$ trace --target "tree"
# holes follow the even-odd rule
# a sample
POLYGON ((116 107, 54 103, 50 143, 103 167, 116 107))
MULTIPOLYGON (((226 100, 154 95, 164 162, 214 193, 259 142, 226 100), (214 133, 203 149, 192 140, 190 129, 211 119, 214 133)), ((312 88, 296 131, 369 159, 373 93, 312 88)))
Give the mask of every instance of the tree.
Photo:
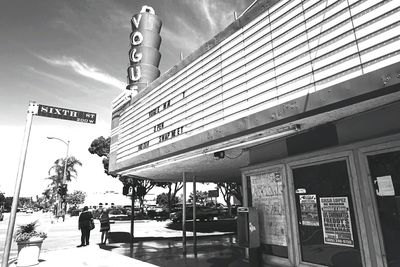
MULTIPOLYGON (((209 192, 196 190, 196 203, 198 203, 202 205, 205 205, 207 203, 208 197, 208 193, 209 192)), ((189 203, 192 203, 193 201, 193 192, 191 192, 189 196, 189 203)))
POLYGON ((56 199, 56 194, 55 187, 53 187, 50 185, 49 185, 42 194, 43 195, 44 201, 46 204, 46 208, 53 205, 55 203, 56 199))
POLYGON ((166 183, 162 182, 156 182, 152 180, 148 179, 145 179, 138 177, 130 175, 126 175, 128 176, 120 176, 119 180, 123 183, 124 186, 132 186, 134 190, 134 197, 138 199, 140 204, 140 208, 143 209, 144 199, 148 192, 156 186, 158 186, 162 187, 166 186, 166 183))
POLYGON ((168 188, 167 195, 168 212, 172 210, 172 206, 178 203, 178 197, 176 197, 176 195, 181 188, 182 190, 183 184, 182 182, 177 182, 171 183, 173 182, 168 182, 166 188, 168 188))
POLYGON ((157 194, 156 203, 156 204, 160 206, 165 207, 169 210, 167 211, 171 211, 172 205, 176 204, 179 202, 179 198, 175 196, 171 199, 171 197, 167 194, 169 193, 162 193, 158 195, 157 194))
MULTIPOLYGON (((65 204, 65 196, 67 192, 67 187, 65 186, 62 188, 64 177, 64 169, 65 171, 65 178, 66 176, 65 182, 71 182, 72 178, 76 179, 78 174, 75 166, 82 166, 82 162, 73 156, 71 156, 66 159, 64 158, 57 159, 49 170, 48 172, 50 176, 46 179, 52 180, 48 188, 48 191, 45 190, 46 194, 51 194, 51 198, 55 203, 56 195, 59 194, 65 204)), ((64 205, 64 212, 66 209, 66 205, 64 205)))
POLYGON ((107 175, 109 175, 113 177, 117 177, 117 175, 110 174, 109 171, 109 158, 111 137, 105 138, 101 136, 92 141, 92 142, 88 150, 91 154, 93 154, 97 155, 102 158, 102 160, 104 171, 107 175))
POLYGON ((101 136, 94 140, 93 140, 88 150, 91 154, 95 154, 99 156, 100 157, 108 157, 108 156, 110 152, 110 145, 111 139, 109 136, 107 139, 102 136, 101 136))
POLYGON ((19 197, 18 202, 18 207, 30 207, 32 203, 32 199, 29 197, 19 197))
POLYGON ((72 206, 76 206, 80 204, 83 204, 87 195, 83 191, 77 190, 76 189, 73 193, 69 194, 67 194, 66 199, 66 203, 72 206))
POLYGON ((14 197, 6 197, 5 199, 4 208, 5 210, 10 211, 12 206, 13 198, 14 197))
POLYGON ((157 194, 156 200, 156 204, 163 207, 167 207, 168 205, 168 197, 166 193, 162 193, 158 195, 157 194))
POLYGON ((66 182, 70 182, 72 179, 70 178, 77 178, 77 173, 76 166, 82 166, 82 164, 78 159, 73 156, 67 158, 67 161, 63 158, 57 159, 49 170, 49 174, 54 173, 53 175, 48 178, 48 179, 52 180, 52 184, 60 185, 62 183, 64 175, 64 168, 66 171, 66 182), (65 168, 65 163, 67 164, 66 169, 65 168))
POLYGON ((0 208, 4 206, 5 202, 6 199, 4 194, 0 192, 0 208))
POLYGON ((132 186, 135 192, 134 196, 139 200, 140 206, 143 209, 144 198, 150 190, 156 186, 165 187, 167 183, 160 182, 156 182, 152 180, 139 177, 131 175, 120 176, 111 174, 108 169, 109 167, 109 162, 110 144, 111 140, 110 137, 106 138, 101 136, 93 140, 88 150, 92 154, 94 154, 102 158, 103 167, 106 174, 114 177, 118 177, 121 182, 122 182, 124 186, 132 186))
POLYGON ((223 197, 224 201, 225 201, 228 208, 228 212, 230 216, 231 214, 231 197, 234 196, 242 203, 242 201, 241 184, 236 182, 221 182, 216 184, 223 197))

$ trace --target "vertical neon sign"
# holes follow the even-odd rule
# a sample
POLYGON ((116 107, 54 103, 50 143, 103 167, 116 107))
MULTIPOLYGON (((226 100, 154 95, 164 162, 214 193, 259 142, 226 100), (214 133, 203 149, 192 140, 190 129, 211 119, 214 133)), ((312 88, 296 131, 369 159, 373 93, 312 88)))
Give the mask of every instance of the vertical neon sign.
POLYGON ((160 73, 158 68, 161 56, 159 49, 161 42, 160 30, 161 30, 162 23, 159 17, 155 15, 154 9, 149 6, 143 6, 140 13, 134 15, 131 20, 132 30, 130 37, 131 48, 129 54, 130 65, 127 70, 128 74, 128 84, 127 89, 139 92, 145 88, 150 83, 159 77, 160 73))

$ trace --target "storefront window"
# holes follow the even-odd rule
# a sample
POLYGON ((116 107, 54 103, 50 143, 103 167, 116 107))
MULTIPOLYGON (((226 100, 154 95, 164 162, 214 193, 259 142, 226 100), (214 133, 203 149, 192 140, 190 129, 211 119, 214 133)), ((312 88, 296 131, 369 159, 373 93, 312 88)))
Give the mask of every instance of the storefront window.
POLYGON ((385 249, 388 267, 400 266, 400 185, 400 152, 396 151, 372 156, 368 156, 368 162, 372 180, 375 190, 375 194, 385 249))
POLYGON ((287 234, 286 211, 283 194, 283 170, 280 166, 279 168, 272 168, 264 172, 250 176, 249 182, 251 190, 251 205, 257 209, 259 218, 260 228, 260 241, 262 250, 265 254, 287 258, 288 257, 287 240, 287 234))
POLYGON ((353 267, 362 266, 361 258, 351 192, 350 188, 347 164, 345 160, 304 167, 293 168, 293 177, 295 189, 295 195, 301 254, 302 261, 330 266, 351 266, 353 267))

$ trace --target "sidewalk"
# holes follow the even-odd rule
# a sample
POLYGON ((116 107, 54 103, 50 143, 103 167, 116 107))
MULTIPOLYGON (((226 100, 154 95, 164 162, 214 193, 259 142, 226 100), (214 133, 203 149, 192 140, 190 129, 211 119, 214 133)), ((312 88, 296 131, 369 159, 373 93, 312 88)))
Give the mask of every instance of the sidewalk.
MULTIPOLYGON (((141 267, 153 267, 157 266, 168 267, 250 267, 249 263, 244 260, 243 249, 234 245, 235 241, 235 237, 231 235, 225 235, 223 236, 205 236, 198 238, 196 247, 193 242, 193 239, 189 238, 186 245, 187 253, 183 253, 183 245, 182 241, 175 238, 167 238, 159 240, 147 239, 135 242, 132 247, 127 243, 113 243, 105 245, 94 244, 86 247, 62 249, 58 250, 42 252, 40 256, 38 267, 68 267, 72 266, 81 267, 126 267, 130 266, 141 267)), ((16 262, 12 262, 8 267, 17 267, 16 262)))
MULTIPOLYGON (((86 266, 95 267, 109 267, 113 266, 124 267, 132 266, 139 267, 155 267, 156 265, 144 262, 102 249, 97 245, 91 245, 84 247, 59 250, 41 253, 38 267, 88 267, 86 266)), ((8 267, 13 267, 17 266, 16 262, 12 262, 8 267)))
MULTIPOLYGON (((46 239, 39 258, 39 267, 59 267, 74 266, 81 267, 86 266, 103 267, 116 266, 120 267, 135 266, 189 267, 193 266, 200 267, 225 267, 248 266, 243 260, 244 256, 242 249, 236 246, 235 234, 230 231, 237 227, 232 221, 224 220, 197 224, 197 241, 195 246, 191 231, 192 223, 186 225, 187 233, 186 254, 183 248, 181 225, 168 222, 139 221, 135 226, 136 236, 133 246, 130 246, 130 241, 129 224, 125 222, 115 222, 112 227, 107 245, 100 245, 95 243, 100 239, 100 233, 95 230, 91 236, 92 244, 86 247, 77 248, 75 243, 79 239, 78 232, 70 230, 75 227, 75 222, 67 219, 65 223, 52 224, 50 230, 52 234, 46 239)), ((16 267, 15 258, 8 267, 16 267)))

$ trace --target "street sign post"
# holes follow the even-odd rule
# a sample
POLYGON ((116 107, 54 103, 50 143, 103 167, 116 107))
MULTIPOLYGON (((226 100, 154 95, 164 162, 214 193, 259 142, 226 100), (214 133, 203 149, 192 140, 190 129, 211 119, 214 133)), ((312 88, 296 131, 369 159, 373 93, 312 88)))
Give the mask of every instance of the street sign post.
MULTIPOLYGON (((28 146, 32 122, 33 120, 33 115, 62 119, 86 123, 95 124, 96 120, 96 114, 94 113, 74 110, 56 107, 38 104, 32 101, 29 104, 25 128, 23 143, 17 175, 11 212, 7 230, 3 258, 1 267, 8 267, 9 258, 12 241, 13 229, 14 229, 19 196, 23 177, 24 168, 28 146)), ((63 179, 65 179, 65 171, 64 175, 63 179)))

